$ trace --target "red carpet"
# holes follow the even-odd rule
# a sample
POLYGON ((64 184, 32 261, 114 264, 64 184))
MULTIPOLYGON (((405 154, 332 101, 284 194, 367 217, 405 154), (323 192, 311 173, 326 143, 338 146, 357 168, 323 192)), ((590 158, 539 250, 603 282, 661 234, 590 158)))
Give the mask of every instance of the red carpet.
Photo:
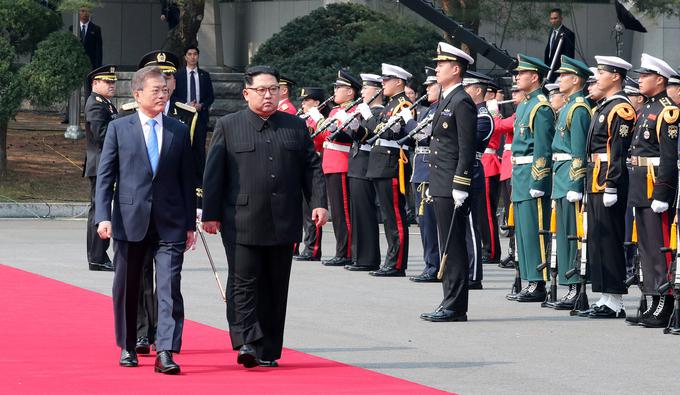
POLYGON ((272 369, 258 368, 246 370, 235 363, 235 354, 228 346, 228 337, 225 331, 190 321, 185 322, 182 353, 175 358, 182 368, 181 376, 167 376, 153 373, 154 356, 140 356, 140 368, 122 368, 117 365, 119 351, 114 343, 111 298, 48 278, 6 266, 0 265, 0 392, 9 394, 44 393, 56 394, 61 393, 115 394, 128 393, 156 394, 181 393, 272 394, 433 394, 443 392, 400 379, 291 350, 284 350, 280 368, 272 369))

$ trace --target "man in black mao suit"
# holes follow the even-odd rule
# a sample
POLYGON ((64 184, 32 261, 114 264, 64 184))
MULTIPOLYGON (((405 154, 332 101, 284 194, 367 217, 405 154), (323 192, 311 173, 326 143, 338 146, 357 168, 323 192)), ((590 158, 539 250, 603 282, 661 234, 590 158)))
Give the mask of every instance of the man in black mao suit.
POLYGON ((473 101, 463 88, 462 79, 468 65, 474 61, 468 54, 449 44, 440 41, 437 51, 437 62, 436 73, 437 81, 442 87, 442 98, 433 119, 432 126, 429 194, 433 197, 441 255, 448 255, 447 261, 441 260, 439 270, 444 272, 442 280, 444 295, 443 300, 435 311, 421 314, 421 318, 428 321, 467 321, 469 264, 465 230, 470 212, 473 196, 469 196, 475 155, 477 124, 477 108, 473 101))
POLYGON ((574 59, 575 47, 575 35, 573 31, 563 25, 563 18, 561 9, 555 8, 550 11, 549 18, 551 28, 547 43, 544 52, 544 63, 550 67, 554 59, 557 59, 549 82, 554 82, 557 76, 554 72, 560 68, 561 63, 560 61, 562 54, 574 59), (563 42, 559 52, 557 50, 560 37, 563 37, 563 42))
POLYGON ((193 245, 195 226, 195 181, 188 126, 163 114, 168 95, 166 82, 159 67, 151 66, 137 70, 131 81, 132 92, 139 105, 138 112, 109 123, 98 169, 95 219, 98 224, 98 233, 103 239, 114 238, 114 267, 113 297, 116 341, 121 350, 120 366, 137 366, 136 344, 137 304, 142 267, 147 254, 151 254, 155 262, 157 290, 158 322, 156 333, 156 371, 169 374, 178 374, 181 368, 173 361, 172 354, 180 352, 184 313, 180 285, 180 277, 184 251, 193 245))
POLYGON ((203 227, 206 232, 213 234, 220 230, 228 261, 227 316, 233 349, 239 350, 237 362, 248 368, 258 366, 276 367, 281 356, 289 280, 294 243, 301 240, 303 194, 312 209, 312 219, 321 227, 327 220, 325 185, 319 159, 304 121, 298 117, 277 110, 279 99, 279 76, 276 70, 267 66, 256 66, 246 70, 244 96, 249 108, 221 118, 217 123, 209 152, 203 183, 203 227))

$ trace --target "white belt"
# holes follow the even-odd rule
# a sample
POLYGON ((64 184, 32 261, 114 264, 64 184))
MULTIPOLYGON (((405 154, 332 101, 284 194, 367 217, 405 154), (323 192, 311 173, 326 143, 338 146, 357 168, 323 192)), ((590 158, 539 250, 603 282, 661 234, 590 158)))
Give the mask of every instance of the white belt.
POLYGON ((512 146, 511 142, 510 144, 504 144, 504 150, 511 150, 512 146))
POLYGON ((372 148, 372 145, 366 144, 362 144, 361 143, 360 150, 370 152, 372 148))
POLYGON ((350 151, 350 147, 345 145, 337 144, 332 142, 326 141, 324 141, 323 146, 326 149, 336 150, 337 151, 349 153, 350 151))
POLYGON ((486 148, 484 151, 485 154, 495 154, 496 152, 497 151, 491 148, 486 148))
POLYGON ((567 153, 553 153, 552 157, 553 161, 565 161, 572 160, 572 155, 567 153))
POLYGON ((650 164, 653 166, 659 166, 660 164, 660 157, 648 157, 632 156, 630 158, 631 160, 631 164, 635 166, 647 166, 650 164))
POLYGON ((531 156, 521 156, 511 157, 511 160, 512 164, 522 165, 523 164, 528 164, 533 163, 533 155, 529 155, 531 156))
POLYGON ((416 146, 415 149, 415 154, 430 154, 430 148, 426 146, 416 146))
POLYGON ((598 160, 598 158, 600 162, 608 162, 608 154, 606 153, 593 153, 589 156, 591 157, 591 161, 594 162, 598 160))
POLYGON ((400 145, 395 142, 397 141, 382 139, 378 139, 376 143, 374 144, 377 146, 389 147, 394 148, 408 150, 408 146, 402 145, 404 146, 400 146, 400 145))

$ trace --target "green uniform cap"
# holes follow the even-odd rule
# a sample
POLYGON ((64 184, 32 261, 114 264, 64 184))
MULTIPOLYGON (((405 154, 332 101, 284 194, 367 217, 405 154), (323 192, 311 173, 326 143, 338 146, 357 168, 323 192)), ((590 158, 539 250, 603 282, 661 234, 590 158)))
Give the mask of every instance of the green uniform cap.
POLYGON ((576 59, 562 55, 561 58, 561 67, 555 73, 562 74, 574 74, 582 78, 587 79, 592 75, 593 75, 588 66, 584 63, 576 59))
POLYGON ((518 60, 518 64, 515 70, 518 71, 523 71, 527 70, 530 71, 534 71, 541 75, 545 75, 551 68, 537 58, 529 56, 522 54, 517 55, 518 60))

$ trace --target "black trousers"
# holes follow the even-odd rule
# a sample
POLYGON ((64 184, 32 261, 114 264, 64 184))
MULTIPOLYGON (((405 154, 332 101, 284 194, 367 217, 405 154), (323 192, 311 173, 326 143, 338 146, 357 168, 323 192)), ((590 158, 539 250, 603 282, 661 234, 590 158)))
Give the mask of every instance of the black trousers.
MULTIPOLYGON (((322 254, 321 247, 323 228, 317 225, 312 219, 312 209, 307 200, 303 198, 303 206, 302 210, 303 216, 303 232, 304 236, 303 238, 302 255, 310 255, 316 259, 320 259, 322 254)), ((298 255, 300 252, 300 243, 294 243, 294 255, 298 255)))
POLYGON ((197 182, 201 183, 202 182, 206 159, 206 146, 208 123, 208 119, 202 119, 202 114, 199 114, 199 118, 197 120, 191 147, 192 153, 194 160, 194 170, 195 168, 197 182))
POLYGON ((434 208, 432 202, 423 202, 423 195, 428 185, 427 183, 422 183, 417 185, 413 183, 414 189, 418 192, 415 194, 416 200, 416 208, 418 215, 418 222, 423 248, 425 267, 423 271, 423 275, 434 276, 438 273, 440 262, 440 256, 437 232, 437 225, 434 208), (424 208, 420 216, 420 207, 424 208))
POLYGON ((483 255, 488 260, 494 262, 499 261, 501 256, 499 235, 498 220, 496 215, 498 206, 499 194, 499 181, 500 175, 485 177, 485 189, 484 200, 475 204, 478 206, 477 210, 484 213, 482 220, 480 222, 480 229, 482 241, 483 255))
POLYGON ((90 190, 90 206, 88 214, 86 237, 87 257, 89 263, 96 263, 103 264, 111 261, 107 253, 110 243, 110 239, 102 240, 97 233, 97 226, 94 221, 95 211, 95 201, 96 181, 96 177, 89 177, 91 189, 90 190))
POLYGON ((334 173, 330 174, 325 174, 326 184, 332 220, 332 224, 336 240, 336 248, 335 257, 351 258, 351 230, 350 207, 349 201, 350 191, 349 183, 347 173, 334 173))
POLYGON ((381 209, 385 234, 387 240, 388 246, 383 267, 386 269, 396 269, 407 270, 409 237, 408 230, 408 222, 405 207, 405 196, 399 192, 398 178, 388 178, 384 179, 372 179, 375 187, 381 209))
POLYGON ((137 315, 137 337, 147 337, 152 344, 155 340, 158 317, 154 279, 154 266, 153 257, 149 249, 144 260, 140 281, 137 315))
POLYGON ((479 282, 483 280, 482 253, 482 241, 480 228, 482 223, 486 220, 486 214, 484 203, 485 189, 471 189, 468 200, 470 205, 470 211, 466 218, 465 235, 468 256, 469 268, 469 282, 479 282))
POLYGON ((358 265, 370 267, 376 267, 380 265, 380 256, 379 235, 376 200, 376 193, 372 180, 349 177, 350 190, 353 192, 350 195, 350 212, 352 227, 351 244, 352 261, 358 265))
POLYGON ((443 299, 440 305, 445 309, 453 310, 461 315, 468 312, 468 292, 469 263, 465 230, 468 226, 470 210, 470 199, 466 199, 463 205, 455 209, 455 218, 453 218, 454 210, 454 202, 452 198, 442 197, 434 197, 434 204, 439 239, 439 244, 442 254, 448 255, 442 283, 443 287, 443 299), (454 221, 449 244, 446 249, 446 241, 452 221, 454 221))
POLYGON ((636 206, 635 213, 637 227, 638 243, 643 279, 643 293, 646 295, 660 295, 658 287, 669 280, 669 276, 668 272, 671 262, 671 255, 660 252, 660 248, 669 246, 670 228, 673 221, 674 209, 672 208, 660 214, 654 213, 652 209, 648 207, 642 208, 636 206))
MULTIPOLYGON (((500 182, 500 192, 499 194, 503 201, 504 209, 504 214, 503 223, 507 224, 508 217, 511 200, 511 196, 512 188, 511 179, 507 179, 500 182)), ((510 229, 508 232, 509 244, 509 248, 508 255, 514 258, 515 250, 515 244, 514 229, 510 229)))
POLYGON ((228 280, 228 299, 232 304, 226 308, 232 346, 236 350, 245 344, 250 344, 255 348, 258 358, 265 360, 276 360, 281 357, 292 256, 292 244, 273 246, 256 246, 227 243, 225 246, 229 267, 230 286, 228 280))
POLYGON ((604 194, 596 194, 588 193, 586 209, 587 215, 587 249, 588 273, 592 283, 592 288, 594 292, 618 294, 627 294, 627 288, 625 284, 626 276, 626 259, 623 245, 625 238, 625 219, 627 195, 619 193, 618 202, 608 208, 604 206, 602 198, 604 194))
POLYGON ((184 255, 185 242, 167 242, 160 240, 152 222, 146 236, 142 241, 134 242, 115 240, 114 245, 114 259, 115 271, 113 283, 113 298, 116 341, 118 346, 130 350, 134 350, 137 334, 137 314, 140 280, 144 263, 150 253, 155 262, 157 286, 158 323, 155 339, 157 350, 179 352, 181 348, 184 315, 183 300, 180 287, 181 273, 184 255))

